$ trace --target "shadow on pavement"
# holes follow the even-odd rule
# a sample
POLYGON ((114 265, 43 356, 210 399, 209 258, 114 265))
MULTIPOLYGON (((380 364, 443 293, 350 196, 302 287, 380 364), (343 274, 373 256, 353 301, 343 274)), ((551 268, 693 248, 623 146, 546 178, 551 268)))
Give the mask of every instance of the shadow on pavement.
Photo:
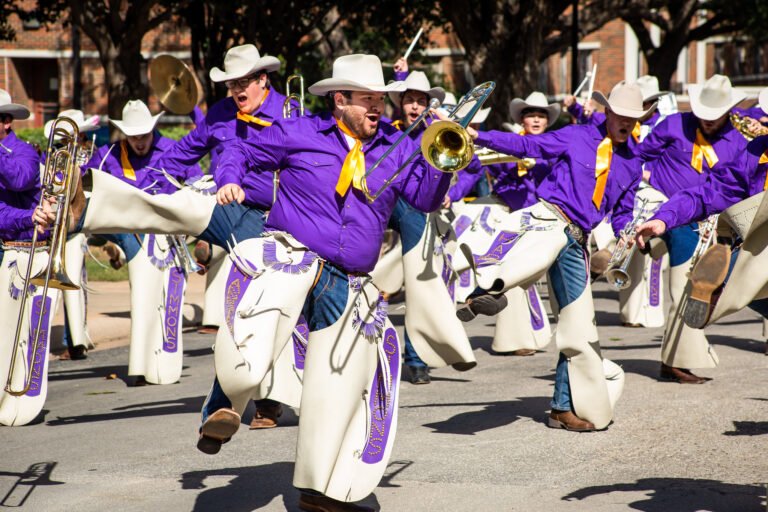
POLYGON ((79 416, 60 416, 47 422, 48 426, 56 426, 136 418, 147 417, 158 417, 171 414, 199 413, 205 397, 199 396, 194 396, 180 399, 155 402, 142 403, 113 408, 114 412, 79 416))
POLYGON ((768 434, 768 421, 757 422, 755 421, 733 421, 734 426, 734 430, 724 432, 723 435, 730 436, 740 436, 747 435, 745 436, 763 435, 768 434))
POLYGON ((655 381, 666 382, 660 378, 660 373, 661 363, 659 360, 639 359, 612 359, 615 363, 622 367, 625 373, 632 373, 647 377, 655 381))
POLYGON ((22 507, 30 496, 37 486, 60 485, 65 483, 51 480, 51 475, 58 462, 40 462, 31 464, 24 472, 19 473, 0 471, 0 477, 15 477, 16 479, 13 484, 0 500, 0 508, 11 507, 22 507))
POLYGON ((455 407, 483 407, 479 410, 460 413, 446 420, 422 425, 434 429, 433 433, 446 434, 474 435, 479 432, 508 425, 521 418, 526 417, 538 422, 543 422, 550 405, 551 397, 524 397, 514 400, 491 402, 465 403, 429 404, 400 407, 403 409, 416 408, 455 407))
POLYGON ((587 487, 564 496, 562 500, 567 501, 584 500, 592 496, 621 492, 646 492, 647 498, 629 504, 629 509, 647 512, 695 512, 705 510, 709 512, 757 511, 764 510, 763 502, 765 498, 766 487, 762 485, 731 484, 715 480, 682 478, 648 478, 632 483, 587 487))
MULTIPOLYGON (((192 512, 207 512, 217 510, 226 510, 230 512, 248 512, 265 507, 278 497, 282 497, 282 503, 287 511, 298 511, 299 491, 292 486, 294 464, 290 462, 278 462, 270 464, 252 467, 228 468, 188 472, 181 475, 182 490, 203 490, 198 495, 192 512), (221 481, 217 476, 228 480, 227 484, 221 485, 221 481)), ((379 504, 374 494, 361 503, 379 509, 379 504)))
POLYGON ((765 352, 766 340, 759 340, 731 337, 733 336, 709 335, 708 338, 711 344, 719 345, 723 345, 748 352, 752 352, 762 354, 765 352))

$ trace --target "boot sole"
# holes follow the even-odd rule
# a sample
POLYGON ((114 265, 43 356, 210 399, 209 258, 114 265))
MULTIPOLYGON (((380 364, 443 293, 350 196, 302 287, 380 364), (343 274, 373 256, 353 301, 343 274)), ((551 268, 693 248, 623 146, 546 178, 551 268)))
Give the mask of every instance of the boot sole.
POLYGON ((596 428, 588 429, 580 429, 568 427, 566 424, 558 420, 548 417, 548 427, 556 429, 563 429, 572 432, 594 432, 598 430, 596 428))
POLYGON ((700 329, 704 327, 709 319, 711 313, 712 299, 714 293, 723 283, 727 274, 729 266, 729 250, 725 245, 717 244, 707 250, 693 270, 690 277, 691 285, 691 291, 683 315, 684 322, 690 327, 700 329))
POLYGON ((220 409, 210 415, 202 427, 202 435, 222 442, 232 437, 238 431, 240 424, 240 416, 234 411, 226 409, 220 409))

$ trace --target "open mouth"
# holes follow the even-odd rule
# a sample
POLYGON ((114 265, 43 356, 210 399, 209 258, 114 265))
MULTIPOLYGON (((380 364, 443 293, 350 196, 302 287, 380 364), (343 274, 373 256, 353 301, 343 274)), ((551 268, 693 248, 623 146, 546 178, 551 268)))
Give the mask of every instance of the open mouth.
POLYGON ((365 116, 367 120, 373 124, 377 124, 379 120, 380 116, 379 114, 368 114, 365 116))
POLYGON ((247 102, 248 98, 246 94, 244 93, 240 93, 242 94, 237 94, 235 98, 236 100, 239 104, 243 104, 247 102))

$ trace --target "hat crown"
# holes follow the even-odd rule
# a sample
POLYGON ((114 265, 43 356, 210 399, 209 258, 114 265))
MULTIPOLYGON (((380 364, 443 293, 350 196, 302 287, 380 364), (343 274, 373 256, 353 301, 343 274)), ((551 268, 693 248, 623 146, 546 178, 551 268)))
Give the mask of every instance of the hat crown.
POLYGON ((730 80, 725 76, 716 74, 711 77, 704 83, 699 96, 699 100, 702 105, 711 108, 719 108, 728 105, 732 102, 732 86, 730 80))
POLYGON ((7 105, 12 103, 12 100, 10 94, 6 91, 2 89, 0 89, 0 105, 7 105))
POLYGON ((617 107, 626 109, 642 111, 643 109, 643 94, 640 87, 635 84, 628 84, 623 81, 621 81, 613 88, 609 96, 608 101, 610 108, 617 107))
POLYGON ((420 71, 412 71, 404 81, 404 85, 406 90, 413 90, 423 92, 428 92, 431 88, 429 80, 425 73, 420 71))
POLYGON ((457 100, 454 94, 450 92, 446 92, 443 102, 444 105, 454 106, 457 105, 457 100))
POLYGON ((377 56, 362 54, 351 54, 353 55, 341 56, 335 60, 333 66, 332 79, 353 81, 363 84, 378 86, 384 86, 384 80, 381 62, 377 56))
POLYGON ((123 110, 123 118, 122 120, 124 124, 132 126, 137 126, 148 122, 152 122, 152 116, 148 108, 144 102, 140 100, 130 100, 125 106, 123 110))
POLYGON ((524 102, 530 107, 540 107, 545 108, 549 106, 546 96, 542 92, 536 91, 528 95, 524 102))
POLYGON ((66 117, 74 121, 78 125, 82 125, 85 121, 84 114, 81 110, 75 109, 70 109, 59 112, 58 117, 66 117))
POLYGON ((660 92, 658 78, 654 76, 650 75, 643 75, 637 79, 635 83, 640 87, 643 97, 644 98, 648 98, 659 93, 660 92))
POLYGON ((225 55, 224 64, 224 69, 226 73, 235 73, 243 69, 250 69, 256 61, 261 58, 259 51, 253 44, 246 44, 230 48, 225 55))

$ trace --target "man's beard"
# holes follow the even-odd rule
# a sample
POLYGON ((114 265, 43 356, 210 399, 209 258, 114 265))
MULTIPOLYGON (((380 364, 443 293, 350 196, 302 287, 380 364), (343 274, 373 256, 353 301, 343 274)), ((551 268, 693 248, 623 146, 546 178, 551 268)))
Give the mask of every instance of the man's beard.
POLYGON ((378 127, 378 122, 375 128, 371 129, 366 126, 367 119, 364 113, 358 116, 352 113, 348 109, 342 113, 342 120, 359 139, 368 139, 372 137, 376 134, 378 127))

